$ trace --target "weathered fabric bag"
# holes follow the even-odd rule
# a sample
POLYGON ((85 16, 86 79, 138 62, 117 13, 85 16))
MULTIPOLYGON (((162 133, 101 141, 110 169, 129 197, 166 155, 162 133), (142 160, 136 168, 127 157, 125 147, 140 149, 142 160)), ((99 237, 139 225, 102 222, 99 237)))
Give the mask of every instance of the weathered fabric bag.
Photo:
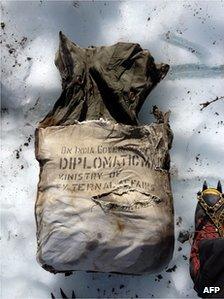
POLYGON ((144 274, 158 271, 166 265, 172 257, 174 237, 173 224, 173 206, 169 172, 169 151, 172 141, 172 135, 168 121, 168 114, 164 114, 155 108, 154 112, 158 123, 142 126, 137 125, 137 114, 147 95, 166 73, 168 69, 166 65, 156 66, 149 52, 141 49, 139 45, 124 43, 108 47, 82 49, 69 41, 64 35, 60 34, 60 46, 56 61, 63 78, 63 92, 53 109, 40 124, 36 132, 36 157, 40 164, 40 177, 35 211, 36 215, 38 248, 37 257, 43 267, 52 272, 68 272, 78 270, 110 272, 117 272, 127 274, 144 274))

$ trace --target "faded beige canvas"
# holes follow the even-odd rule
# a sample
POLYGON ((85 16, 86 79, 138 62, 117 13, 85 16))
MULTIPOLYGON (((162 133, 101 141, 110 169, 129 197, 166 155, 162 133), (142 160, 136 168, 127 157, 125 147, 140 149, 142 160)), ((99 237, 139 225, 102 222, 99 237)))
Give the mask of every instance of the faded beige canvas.
POLYGON ((134 274, 152 273, 158 271, 166 265, 172 257, 173 249, 173 206, 169 172, 169 150, 171 146, 172 138, 167 120, 162 123, 142 126, 130 126, 101 120, 78 122, 72 125, 39 128, 36 133, 36 157, 40 164, 40 177, 36 205, 36 211, 38 249, 37 258, 44 268, 53 272, 82 270, 134 274))

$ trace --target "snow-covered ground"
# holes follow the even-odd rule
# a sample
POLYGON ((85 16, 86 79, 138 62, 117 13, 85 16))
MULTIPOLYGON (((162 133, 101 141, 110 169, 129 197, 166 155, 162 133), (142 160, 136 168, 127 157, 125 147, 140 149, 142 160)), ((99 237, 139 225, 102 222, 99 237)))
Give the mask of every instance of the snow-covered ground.
POLYGON ((224 17, 224 1, 162 1, 91 1, 87 2, 51 1, 7 1, 1 3, 2 34, 1 55, 1 105, 2 109, 1 136, 1 156, 2 160, 1 183, 1 299, 49 298, 52 291, 56 297, 60 295, 60 287, 70 297, 73 289, 77 297, 143 297, 176 298, 196 297, 188 270, 188 261, 190 246, 188 241, 183 244, 176 240, 174 256, 168 267, 177 266, 175 271, 136 277, 130 276, 84 273, 78 272, 67 278, 60 274, 54 275, 43 270, 35 260, 36 249, 34 207, 39 168, 34 156, 34 131, 37 124, 55 102, 61 91, 59 74, 54 64, 54 55, 58 45, 58 33, 60 29, 78 44, 84 47, 91 45, 107 45, 120 41, 131 41, 140 43, 143 47, 149 49, 157 61, 169 63, 171 67, 169 75, 151 93, 142 109, 139 117, 143 124, 153 121, 149 111, 154 104, 165 110, 171 109, 171 124, 175 138, 171 153, 172 165, 172 184, 175 208, 176 237, 183 228, 192 231, 194 210, 196 203, 196 193, 200 188, 205 177, 212 186, 217 183, 218 178, 223 180, 224 158, 224 100, 220 99, 201 111, 199 104, 224 95, 224 17))

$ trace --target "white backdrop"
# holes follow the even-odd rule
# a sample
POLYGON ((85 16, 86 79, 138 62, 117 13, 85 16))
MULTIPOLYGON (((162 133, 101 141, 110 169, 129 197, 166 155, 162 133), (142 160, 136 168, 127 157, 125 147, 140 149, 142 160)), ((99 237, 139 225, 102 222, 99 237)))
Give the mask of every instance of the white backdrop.
POLYGON ((201 112, 199 104, 224 95, 224 17, 224 1, 152 1, 91 1, 87 2, 61 1, 7 1, 1 3, 2 34, 1 67, 1 105, 2 109, 1 144, 2 173, 1 180, 1 298, 49 298, 52 291, 56 297, 60 295, 60 286, 69 297, 73 288, 77 297, 141 297, 176 298, 197 297, 188 273, 189 241, 182 244, 176 240, 174 256, 168 267, 176 266, 176 270, 172 272, 164 271, 158 274, 139 277, 78 272, 66 278, 61 274, 53 275, 43 270, 37 263, 35 259, 36 248, 34 207, 39 168, 34 156, 34 131, 37 123, 53 105, 61 91, 59 74, 54 64, 54 55, 58 45, 58 33, 60 29, 81 47, 92 45, 107 45, 120 41, 139 42, 141 46, 150 50, 156 61, 171 64, 171 69, 165 80, 158 85, 148 98, 140 114, 141 123, 148 123, 153 120, 149 110, 155 104, 164 110, 171 110, 171 124, 174 134, 174 144, 171 152, 172 166, 172 184, 175 206, 175 222, 180 222, 176 227, 176 237, 182 229, 193 230, 193 220, 196 201, 196 193, 200 188, 205 177, 212 186, 217 183, 218 178, 223 180, 224 158, 224 100, 220 100, 210 105, 201 112), (177 221, 180 216, 183 222, 177 221))

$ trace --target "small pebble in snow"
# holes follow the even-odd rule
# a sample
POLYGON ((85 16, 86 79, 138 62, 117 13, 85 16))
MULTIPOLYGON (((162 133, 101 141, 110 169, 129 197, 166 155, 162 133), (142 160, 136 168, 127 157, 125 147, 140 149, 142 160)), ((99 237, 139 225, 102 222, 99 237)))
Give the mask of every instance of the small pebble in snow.
POLYGON ((5 25, 5 23, 3 22, 1 22, 1 27, 4 31, 5 25))
POLYGON ((188 240, 189 240, 190 236, 190 235, 189 231, 185 230, 183 230, 179 232, 178 241, 182 243, 183 243, 188 240))
POLYGON ((176 225, 179 226, 182 224, 182 217, 179 216, 176 221, 176 225))
POLYGON ((166 272, 170 273, 171 272, 175 272, 177 267, 175 264, 173 267, 167 269, 166 272))

